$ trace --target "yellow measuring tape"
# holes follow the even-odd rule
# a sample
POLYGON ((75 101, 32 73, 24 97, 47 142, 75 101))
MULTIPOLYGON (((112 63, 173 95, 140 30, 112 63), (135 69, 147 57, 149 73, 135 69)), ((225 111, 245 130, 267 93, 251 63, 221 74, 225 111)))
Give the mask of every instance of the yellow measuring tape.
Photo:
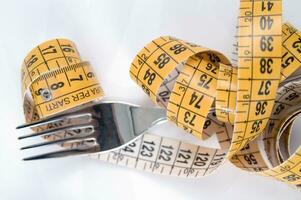
POLYGON ((103 96, 103 92, 99 83, 89 63, 82 61, 74 43, 65 39, 54 39, 41 44, 35 48, 28 54, 24 60, 21 73, 22 89, 22 95, 24 99, 24 112, 27 122, 30 122, 56 114, 92 101, 100 98, 103 96))
MULTIPOLYGON (((220 53, 183 40, 167 36, 158 38, 146 45, 137 55, 131 64, 130 75, 152 100, 159 105, 166 108, 168 119, 177 125, 198 138, 205 139, 216 133, 221 148, 217 149, 199 146, 148 133, 144 134, 135 141, 118 150, 103 154, 93 154, 92 157, 113 163, 161 174, 167 174, 184 177, 198 177, 207 175, 213 172, 227 159, 239 168, 273 178, 297 186, 301 186, 301 147, 295 152, 290 152, 290 137, 292 124, 300 113, 301 87, 300 71, 301 59, 301 34, 290 24, 282 24, 282 0, 241 0, 238 20, 237 51, 237 66, 232 66, 227 58, 220 53)), ((31 121, 67 110, 100 98, 103 94, 99 84, 89 64, 81 61, 73 43, 67 40, 52 40, 36 47, 26 58, 22 70, 22 77, 24 100, 24 108, 27 121, 31 121)))

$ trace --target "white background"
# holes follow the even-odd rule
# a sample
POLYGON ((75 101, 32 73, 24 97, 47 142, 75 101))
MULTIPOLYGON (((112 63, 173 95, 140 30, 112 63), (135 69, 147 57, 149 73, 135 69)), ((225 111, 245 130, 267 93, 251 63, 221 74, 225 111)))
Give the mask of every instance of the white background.
MULTIPOLYGON (((132 58, 149 41, 161 35, 170 35, 203 45, 223 52, 226 56, 231 56, 232 45, 237 12, 239 5, 238 0, 197 0, 183 1, 151 0, 147 1, 129 0, 103 0, 99 1, 95 0, 60 0, 37 1, 31 0, 22 1, 10 0, 0 0, 0 74, 1 106, 0 117, 0 200, 38 199, 49 200, 72 199, 76 200, 83 199, 152 199, 263 199, 300 199, 301 193, 277 181, 244 172, 227 163, 216 173, 208 177, 197 179, 186 179, 156 175, 116 166, 84 157, 71 158, 31 162, 22 162, 17 139, 18 132, 13 128, 24 122, 22 111, 22 101, 20 91, 20 66, 24 57, 29 50, 38 44, 46 40, 59 37, 69 38, 75 42, 82 57, 92 63, 96 71, 106 93, 105 100, 123 100, 142 105, 148 105, 152 104, 146 95, 130 80, 128 72, 132 58)), ((283 4, 284 20, 289 21, 300 29, 301 25, 300 0, 286 0, 283 4)), ((172 135, 184 132, 168 124, 151 130, 157 133, 168 132, 172 135)))

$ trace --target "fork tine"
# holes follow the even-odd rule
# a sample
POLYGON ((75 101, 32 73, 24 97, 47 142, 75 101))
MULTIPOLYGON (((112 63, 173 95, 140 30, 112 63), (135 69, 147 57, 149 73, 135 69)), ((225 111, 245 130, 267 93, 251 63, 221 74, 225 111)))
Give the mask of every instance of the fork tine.
POLYGON ((99 146, 97 143, 96 145, 90 146, 86 148, 76 148, 64 150, 57 151, 51 152, 46 153, 33 156, 27 157, 22 160, 27 161, 42 159, 53 158, 65 157, 68 156, 79 155, 84 154, 97 152, 99 148, 99 146))
POLYGON ((35 137, 40 136, 53 135, 57 133, 57 132, 64 131, 72 130, 77 129, 86 129, 91 128, 91 131, 94 131, 94 126, 90 125, 87 125, 83 124, 85 125, 73 125, 61 127, 50 129, 49 129, 42 131, 18 137, 19 141, 20 140, 27 138, 35 137))
POLYGON ((29 128, 39 126, 48 124, 56 122, 61 120, 68 119, 73 119, 78 118, 78 119, 82 118, 84 119, 91 120, 92 118, 92 114, 90 113, 71 114, 70 113, 68 114, 64 114, 48 118, 37 121, 32 122, 20 125, 15 128, 17 129, 21 129, 29 127, 29 128))
POLYGON ((72 143, 79 142, 83 142, 87 140, 95 140, 95 138, 90 136, 95 132, 93 132, 85 136, 79 136, 81 137, 74 135, 76 136, 73 136, 66 138, 59 139, 45 142, 38 143, 36 144, 30 145, 23 147, 20 148, 20 150, 22 150, 34 148, 43 146, 47 146, 55 144, 61 144, 67 142, 72 143))
POLYGON ((28 123, 17 126, 16 129, 20 129, 30 127, 38 126, 43 124, 47 122, 48 123, 60 120, 64 118, 64 117, 68 115, 66 114, 61 114, 63 115, 59 115, 43 119, 36 121, 35 121, 28 123))

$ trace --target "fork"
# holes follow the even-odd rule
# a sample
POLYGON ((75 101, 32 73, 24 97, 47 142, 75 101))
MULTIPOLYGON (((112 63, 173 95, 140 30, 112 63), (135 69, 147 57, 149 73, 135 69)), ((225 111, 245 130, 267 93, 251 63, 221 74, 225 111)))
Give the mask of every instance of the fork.
POLYGON ((85 154, 98 153, 116 149, 126 145, 134 140, 141 135, 151 127, 159 123, 167 121, 166 114, 166 110, 159 108, 150 108, 119 102, 103 102, 84 107, 75 111, 58 115, 30 123, 24 124, 17 127, 16 129, 31 128, 37 131, 37 132, 18 137, 19 140, 24 140, 37 137, 42 135, 45 139, 51 138, 53 139, 40 142, 21 147, 22 150, 45 147, 52 145, 61 149, 57 150, 53 150, 37 155, 30 156, 23 159, 24 161, 31 160, 62 157, 85 154))

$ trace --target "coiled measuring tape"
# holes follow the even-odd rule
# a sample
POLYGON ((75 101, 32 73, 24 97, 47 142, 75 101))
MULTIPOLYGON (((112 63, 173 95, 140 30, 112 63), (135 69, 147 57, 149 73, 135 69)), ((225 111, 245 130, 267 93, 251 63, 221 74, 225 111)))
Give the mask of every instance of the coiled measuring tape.
POLYGON ((27 122, 31 122, 41 118, 45 118, 88 103, 94 100, 100 99, 103 95, 102 89, 89 62, 82 61, 74 43, 69 40, 63 39, 54 39, 41 44, 34 48, 26 57, 22 65, 21 76, 24 114, 27 122))
MULTIPOLYGON (((213 172, 227 159, 239 168, 273 178, 300 187, 301 183, 301 147, 295 152, 290 152, 289 142, 292 124, 301 112, 299 107, 301 98, 300 66, 301 62, 301 34, 290 24, 282 24, 282 0, 241 0, 238 28, 237 43, 237 67, 231 65, 228 59, 220 53, 173 37, 161 37, 154 40, 143 48, 134 59, 131 65, 130 75, 152 100, 159 105, 166 108, 169 120, 198 138, 205 139, 216 133, 221 148, 217 149, 199 146, 148 133, 144 134, 135 141, 118 150, 103 154, 99 153, 91 155, 91 157, 117 164, 161 174, 166 174, 183 177, 198 177, 207 175, 213 172)), ((25 59, 23 70, 23 91, 28 88, 34 98, 25 97, 25 111, 28 121, 33 121, 36 117, 45 117, 80 105, 101 97, 102 91, 94 76, 89 77, 88 72, 93 73, 88 64, 81 62, 73 43, 63 40, 73 47, 67 57, 63 56, 60 66, 70 67, 75 66, 85 67, 87 86, 71 87, 76 91, 90 86, 96 88, 97 93, 90 92, 87 98, 67 104, 54 103, 55 112, 47 107, 50 97, 69 94, 69 88, 56 94, 56 89, 59 85, 52 86, 58 79, 51 75, 52 68, 44 71, 47 75, 42 76, 36 75, 36 80, 43 79, 44 83, 43 87, 34 85, 26 69, 31 67, 33 58, 32 53, 25 59), (52 80, 51 84, 47 84, 47 80, 52 80), (67 61, 72 57, 72 62, 67 61)), ((49 43, 44 43, 44 48, 40 47, 31 52, 41 52, 49 43)), ((47 65, 48 59, 44 59, 43 65, 47 65)), ((61 57, 53 58, 53 63, 61 57)), ((58 70, 58 65, 54 65, 54 70, 58 70)), ((72 74, 76 78, 80 78, 78 74, 72 74)), ((59 41, 57 45, 61 47, 59 41)))

